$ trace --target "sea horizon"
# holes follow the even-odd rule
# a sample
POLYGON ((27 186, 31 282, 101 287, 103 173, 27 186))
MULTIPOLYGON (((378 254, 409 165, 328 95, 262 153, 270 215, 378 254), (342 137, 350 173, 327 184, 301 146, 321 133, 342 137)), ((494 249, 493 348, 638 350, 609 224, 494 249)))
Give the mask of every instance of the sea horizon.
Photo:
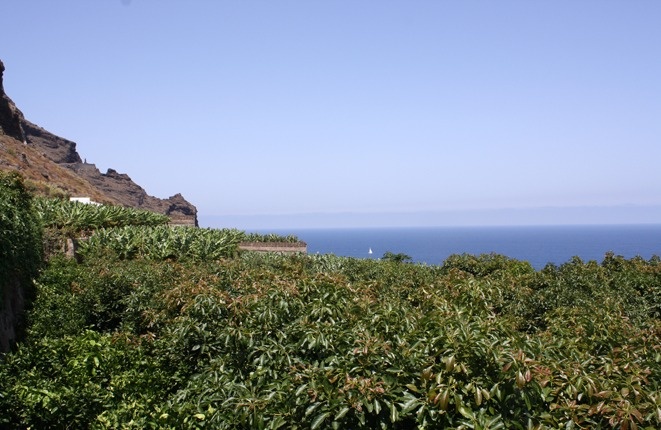
POLYGON ((528 262, 538 270, 549 264, 562 265, 577 256, 585 261, 601 262, 606 254, 610 252, 628 259, 638 256, 647 260, 654 255, 661 255, 661 223, 640 223, 636 224, 588 224, 554 225, 490 226, 467 226, 353 227, 247 229, 248 232, 267 234, 294 235, 307 244, 308 254, 331 254, 348 257, 378 259, 386 252, 401 253, 410 256, 413 263, 439 265, 452 254, 469 254, 476 255, 493 253, 528 262))
POLYGON ((466 209, 447 210, 362 212, 326 212, 304 213, 198 215, 200 226, 238 228, 243 230, 254 229, 351 228, 464 227, 531 226, 616 225, 661 224, 661 205, 619 205, 613 206, 534 207, 530 208, 466 209))

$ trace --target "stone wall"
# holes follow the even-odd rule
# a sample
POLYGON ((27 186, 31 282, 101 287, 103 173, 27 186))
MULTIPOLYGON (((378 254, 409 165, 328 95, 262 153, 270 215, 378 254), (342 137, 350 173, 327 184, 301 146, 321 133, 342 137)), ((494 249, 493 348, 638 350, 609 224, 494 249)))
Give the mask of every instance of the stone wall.
POLYGON ((239 244, 239 249, 248 251, 263 252, 299 253, 307 253, 307 244, 304 242, 243 242, 239 244))

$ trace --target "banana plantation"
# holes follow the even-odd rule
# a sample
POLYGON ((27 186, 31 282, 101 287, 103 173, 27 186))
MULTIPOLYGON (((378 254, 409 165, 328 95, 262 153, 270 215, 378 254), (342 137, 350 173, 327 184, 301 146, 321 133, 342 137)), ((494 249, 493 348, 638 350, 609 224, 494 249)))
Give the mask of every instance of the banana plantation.
POLYGON ((138 225, 139 226, 151 226, 164 225, 169 222, 169 218, 165 215, 143 210, 139 210, 118 206, 103 205, 99 206, 73 201, 49 198, 34 198, 35 210, 45 228, 52 228, 66 231, 71 234, 112 227, 138 225))
POLYGON ((31 207, 40 230, 65 229, 73 233, 86 232, 77 260, 53 254, 33 272, 33 299, 26 317, 23 337, 0 360, 0 428, 311 429, 511 429, 582 428, 661 429, 661 260, 605 255, 601 262, 574 259, 536 271, 529 263, 498 255, 454 255, 438 266, 417 265, 394 259, 365 260, 325 255, 262 254, 242 251, 237 246, 249 236, 240 231, 168 227, 160 218, 139 214, 120 216, 83 214, 87 209, 33 199, 31 207))

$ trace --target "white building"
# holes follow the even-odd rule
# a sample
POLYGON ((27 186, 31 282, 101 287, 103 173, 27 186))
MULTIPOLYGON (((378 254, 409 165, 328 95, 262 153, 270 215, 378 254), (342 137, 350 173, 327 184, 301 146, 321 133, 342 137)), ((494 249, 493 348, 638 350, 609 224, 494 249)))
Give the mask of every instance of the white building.
POLYGON ((91 198, 89 197, 70 197, 70 201, 81 202, 79 203, 87 204, 91 204, 99 206, 102 204, 91 200, 91 198))

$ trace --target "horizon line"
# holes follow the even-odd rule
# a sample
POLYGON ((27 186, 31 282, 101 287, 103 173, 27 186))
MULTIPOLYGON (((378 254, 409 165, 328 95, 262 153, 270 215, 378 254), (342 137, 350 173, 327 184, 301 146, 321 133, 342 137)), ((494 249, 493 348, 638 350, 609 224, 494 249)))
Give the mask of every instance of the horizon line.
POLYGON ((201 224, 234 224, 239 228, 322 228, 409 227, 467 227, 510 226, 595 225, 626 225, 661 224, 661 205, 636 206, 632 205, 620 205, 618 206, 590 206, 478 209, 375 212, 320 212, 277 214, 215 215, 198 215, 201 224))

